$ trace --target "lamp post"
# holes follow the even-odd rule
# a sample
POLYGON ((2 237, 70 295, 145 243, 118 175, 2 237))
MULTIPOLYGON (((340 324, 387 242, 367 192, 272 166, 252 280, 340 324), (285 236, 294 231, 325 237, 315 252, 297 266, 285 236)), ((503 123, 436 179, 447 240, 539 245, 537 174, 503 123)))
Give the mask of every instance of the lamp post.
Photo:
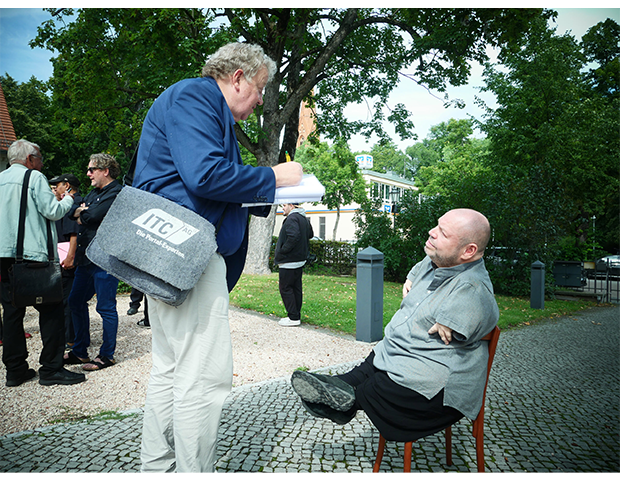
POLYGON ((593 224, 593 260, 596 261, 595 247, 596 243, 595 238, 595 224, 596 216, 594 215, 590 218, 592 218, 593 224))
POLYGON ((389 193, 391 202, 391 210, 393 221, 393 227, 395 227, 395 216, 398 207, 397 202, 400 198, 399 197, 399 190, 396 186, 392 186, 389 193))
POLYGON ((390 190, 391 210, 393 214, 395 214, 397 210, 397 201, 399 201, 400 200, 399 189, 398 187, 392 186, 390 190))

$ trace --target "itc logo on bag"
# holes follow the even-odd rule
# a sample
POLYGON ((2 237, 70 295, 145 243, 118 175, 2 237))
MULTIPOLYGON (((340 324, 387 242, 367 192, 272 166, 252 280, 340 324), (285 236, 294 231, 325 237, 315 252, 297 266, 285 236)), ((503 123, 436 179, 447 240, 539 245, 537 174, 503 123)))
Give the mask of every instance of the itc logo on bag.
POLYGON ((165 240, 176 245, 180 245, 200 230, 167 213, 159 209, 151 209, 146 212, 131 222, 137 225, 165 240))

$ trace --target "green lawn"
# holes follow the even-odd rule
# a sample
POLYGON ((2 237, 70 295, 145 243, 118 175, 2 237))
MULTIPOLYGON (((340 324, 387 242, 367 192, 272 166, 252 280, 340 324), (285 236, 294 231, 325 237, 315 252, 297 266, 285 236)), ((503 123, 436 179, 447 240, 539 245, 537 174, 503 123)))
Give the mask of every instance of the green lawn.
MULTIPOLYGON (((304 291, 304 306, 302 310, 302 322, 354 335, 356 326, 356 279, 352 277, 339 277, 304 275, 303 279, 304 291)), ((278 273, 267 275, 243 275, 230 296, 230 305, 278 317, 285 317, 286 313, 278 290, 278 273)), ((587 308, 597 306, 595 302, 587 300, 568 301, 560 300, 546 301, 544 310, 530 309, 530 298, 512 297, 497 295, 496 297, 500 312, 499 327, 504 329, 510 326, 529 324, 537 320, 565 315, 587 308)), ((395 311, 399 308, 402 297, 402 284, 384 282, 384 327, 389 322, 395 311)))

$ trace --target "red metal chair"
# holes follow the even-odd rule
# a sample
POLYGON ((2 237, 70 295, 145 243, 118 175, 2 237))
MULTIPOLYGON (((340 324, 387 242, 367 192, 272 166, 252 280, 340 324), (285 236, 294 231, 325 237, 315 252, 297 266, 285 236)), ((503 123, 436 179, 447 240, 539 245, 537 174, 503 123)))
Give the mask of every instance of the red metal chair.
MULTIPOLYGON (((482 407, 477 417, 473 423, 473 434, 476 444, 476 453, 478 472, 484 472, 485 465, 484 456, 484 405, 486 397, 486 390, 488 385, 488 381, 498 342, 500 333, 500 329, 496 327, 482 339, 488 341, 488 350, 489 354, 487 370, 487 377, 484 390, 482 407)), ((446 462, 448 466, 452 466, 452 432, 451 426, 445 429, 446 457, 446 462)), ((380 434, 378 449, 373 471, 378 473, 383 456, 386 441, 384 437, 380 434)), ((412 446, 413 442, 406 442, 404 456, 404 472, 411 472, 412 446)))

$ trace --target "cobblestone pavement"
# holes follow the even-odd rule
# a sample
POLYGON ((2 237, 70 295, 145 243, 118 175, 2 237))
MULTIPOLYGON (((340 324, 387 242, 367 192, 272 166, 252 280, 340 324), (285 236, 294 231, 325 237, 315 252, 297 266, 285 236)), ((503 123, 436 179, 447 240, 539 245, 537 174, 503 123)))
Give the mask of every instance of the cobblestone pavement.
MULTIPOLYGON (((619 354, 620 310, 616 306, 594 308, 588 311, 527 327, 504 331, 501 336, 487 394, 485 441, 486 471, 495 472, 619 472, 619 405, 620 401, 619 354)), ((341 426, 306 414, 291 388, 288 379, 277 379, 234 389, 225 406, 218 438, 218 458, 216 469, 221 472, 371 472, 379 435, 362 411, 349 425, 341 426)), ((105 418, 52 426, 0 437, 0 472, 139 472, 142 411, 136 410, 105 418)), ((475 471, 475 449, 469 421, 463 419, 453 430, 453 467, 445 467, 442 435, 432 435, 414 445, 412 471, 475 471)), ((380 471, 403 471, 403 444, 388 442, 380 471)), ((349 370, 350 364, 331 367, 333 373, 349 370)))

